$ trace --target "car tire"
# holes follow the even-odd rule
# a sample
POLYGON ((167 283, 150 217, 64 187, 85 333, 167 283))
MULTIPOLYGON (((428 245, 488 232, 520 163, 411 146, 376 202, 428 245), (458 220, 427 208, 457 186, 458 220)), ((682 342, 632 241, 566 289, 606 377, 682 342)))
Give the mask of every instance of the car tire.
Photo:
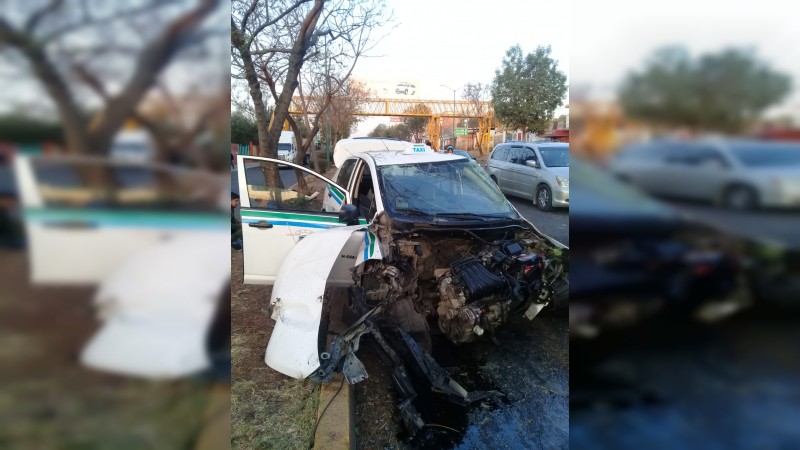
POLYGON ((723 206, 729 209, 745 211, 757 209, 759 201, 758 195, 754 189, 748 186, 740 185, 734 185, 727 188, 724 192, 722 200, 723 206))
POLYGON ((552 193, 549 187, 545 185, 542 185, 537 188, 536 194, 534 199, 534 203, 539 210, 544 211, 552 211, 552 193))

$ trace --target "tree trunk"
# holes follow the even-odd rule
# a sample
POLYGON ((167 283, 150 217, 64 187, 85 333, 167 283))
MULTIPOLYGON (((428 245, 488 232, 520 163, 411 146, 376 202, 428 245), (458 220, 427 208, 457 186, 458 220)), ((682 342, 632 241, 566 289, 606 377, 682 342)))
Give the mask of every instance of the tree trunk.
MULTIPOLYGON (((257 155, 262 157, 277 158, 277 153, 276 148, 268 145, 270 137, 267 127, 268 122, 266 108, 262 96, 261 88, 251 54, 239 30, 231 30, 231 37, 233 45, 239 49, 242 59, 244 67, 246 79, 248 83, 250 95, 253 102, 256 118, 256 122, 258 134, 258 148, 257 155)), ((283 184, 276 164, 262 164, 261 167, 264 174, 267 185, 282 188, 283 184)), ((279 140, 280 132, 280 128, 274 142, 279 140)))
POLYGON ((80 154, 89 152, 85 117, 77 105, 66 83, 39 45, 4 25, 0 30, 0 37, 4 41, 17 48, 27 57, 35 75, 48 93, 51 99, 57 108, 63 129, 67 152, 71 154, 80 154))
POLYGON ((283 125, 288 116, 288 112, 293 94, 299 83, 298 78, 308 49, 311 44, 314 32, 323 7, 324 0, 315 0, 314 5, 305 18, 291 52, 286 76, 281 94, 276 102, 273 121, 270 125, 266 147, 268 153, 276 154, 276 149, 272 147, 277 145, 283 125))

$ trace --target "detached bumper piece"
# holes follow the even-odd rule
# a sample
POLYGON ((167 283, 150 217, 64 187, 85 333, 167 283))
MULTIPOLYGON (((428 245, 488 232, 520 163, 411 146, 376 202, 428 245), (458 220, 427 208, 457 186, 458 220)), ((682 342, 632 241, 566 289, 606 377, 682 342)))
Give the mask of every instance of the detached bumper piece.
POLYGON ((430 353, 425 350, 408 334, 395 325, 378 319, 383 306, 379 306, 368 311, 345 332, 335 338, 331 344, 329 351, 321 355, 321 366, 311 377, 313 381, 324 383, 331 382, 333 373, 341 371, 348 383, 355 384, 369 377, 362 363, 355 355, 359 347, 361 336, 368 333, 376 340, 378 353, 383 361, 390 369, 392 381, 399 398, 397 406, 405 427, 412 437, 426 424, 413 403, 417 396, 417 391, 414 386, 424 382, 430 384, 432 392, 443 395, 448 401, 465 406, 501 393, 490 391, 468 391, 448 375, 447 371, 438 364, 430 353))

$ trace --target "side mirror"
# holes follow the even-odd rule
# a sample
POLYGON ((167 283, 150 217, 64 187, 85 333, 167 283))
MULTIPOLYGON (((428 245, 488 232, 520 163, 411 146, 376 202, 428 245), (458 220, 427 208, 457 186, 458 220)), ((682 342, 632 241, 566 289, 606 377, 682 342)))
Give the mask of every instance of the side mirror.
POLYGON ((534 159, 530 159, 532 160, 527 160, 525 163, 526 166, 531 167, 538 168, 539 166, 538 161, 534 159))
POLYGON ((359 212, 357 206, 350 204, 345 204, 341 209, 339 213, 339 222, 344 223, 349 226, 354 225, 358 225, 359 222, 358 215, 359 212))

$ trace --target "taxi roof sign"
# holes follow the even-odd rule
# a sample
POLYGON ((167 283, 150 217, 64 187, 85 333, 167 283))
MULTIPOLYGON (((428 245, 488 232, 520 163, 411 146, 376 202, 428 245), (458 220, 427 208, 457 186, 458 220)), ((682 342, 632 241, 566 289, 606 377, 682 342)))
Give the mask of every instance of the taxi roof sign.
POLYGON ((404 155, 415 154, 422 154, 429 153, 433 152, 432 148, 424 144, 420 143, 410 143, 403 152, 404 155))

